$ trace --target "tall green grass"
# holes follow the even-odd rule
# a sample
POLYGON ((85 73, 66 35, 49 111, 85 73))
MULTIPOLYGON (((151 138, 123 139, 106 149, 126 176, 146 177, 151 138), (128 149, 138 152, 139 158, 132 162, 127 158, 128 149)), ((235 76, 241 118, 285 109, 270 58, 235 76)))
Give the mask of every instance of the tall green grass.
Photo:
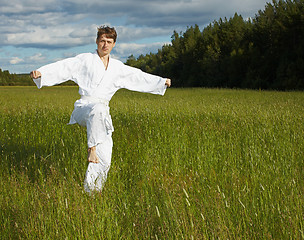
POLYGON ((82 183, 86 168, 86 130, 76 125, 67 125, 75 101, 78 97, 77 87, 54 87, 38 90, 33 87, 1 87, 0 92, 0 175, 0 208, 1 238, 6 239, 286 239, 304 239, 304 233, 304 118, 304 92, 273 92, 213 89, 169 89, 164 97, 125 91, 119 91, 111 101, 111 113, 115 129, 113 136, 114 143, 112 164, 103 192, 92 197, 84 193, 82 183))

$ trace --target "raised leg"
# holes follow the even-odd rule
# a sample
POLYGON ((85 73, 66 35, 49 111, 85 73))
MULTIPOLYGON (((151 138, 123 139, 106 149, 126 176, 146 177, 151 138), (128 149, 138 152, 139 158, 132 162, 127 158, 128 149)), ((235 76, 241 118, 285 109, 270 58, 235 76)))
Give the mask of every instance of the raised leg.
POLYGON ((88 162, 89 162, 85 177, 84 184, 85 191, 90 193, 96 191, 101 191, 107 178, 107 174, 109 170, 111 162, 112 148, 113 144, 112 139, 112 132, 113 130, 108 107, 101 104, 87 104, 87 105, 76 108, 73 113, 74 118, 78 124, 87 128, 88 150, 88 162))
POLYGON ((102 143, 97 145, 96 148, 96 154, 98 159, 98 163, 89 162, 84 182, 84 188, 86 192, 91 193, 95 191, 99 192, 103 190, 102 189, 106 181, 108 172, 110 168, 111 162, 112 149, 113 145, 111 134, 105 139, 106 140, 102 143))

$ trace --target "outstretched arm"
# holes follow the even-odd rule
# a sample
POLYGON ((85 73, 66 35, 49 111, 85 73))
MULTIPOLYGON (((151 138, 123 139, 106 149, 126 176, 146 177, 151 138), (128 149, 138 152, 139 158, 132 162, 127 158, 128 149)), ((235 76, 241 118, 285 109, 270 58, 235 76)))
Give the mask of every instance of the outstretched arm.
POLYGON ((44 86, 52 86, 60 84, 69 80, 75 81, 76 83, 77 79, 73 77, 75 76, 80 67, 79 66, 81 62, 80 58, 74 57, 73 58, 69 58, 62 60, 49 64, 43 66, 38 69, 31 72, 30 75, 37 86, 39 88, 43 87, 44 86))
POLYGON ((140 69, 129 66, 123 64, 119 70, 119 76, 117 79, 117 88, 125 88, 129 90, 135 91, 155 94, 164 95, 166 88, 171 86, 171 80, 168 78, 164 78, 144 72, 140 69))

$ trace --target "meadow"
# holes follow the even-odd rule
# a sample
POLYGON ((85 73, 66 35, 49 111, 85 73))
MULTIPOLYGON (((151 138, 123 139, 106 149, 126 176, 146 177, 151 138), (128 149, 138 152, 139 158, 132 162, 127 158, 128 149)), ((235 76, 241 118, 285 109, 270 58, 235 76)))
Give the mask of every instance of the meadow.
POLYGON ((114 144, 112 162, 107 181, 101 194, 90 196, 83 191, 83 181, 87 165, 86 130, 78 125, 67 125, 75 100, 79 98, 76 87, 60 87, 38 89, 34 87, 0 87, 0 209, 0 239, 304 239, 304 92, 285 92, 219 89, 169 89, 164 97, 121 90, 115 95, 110 104, 114 128, 113 136, 114 144))

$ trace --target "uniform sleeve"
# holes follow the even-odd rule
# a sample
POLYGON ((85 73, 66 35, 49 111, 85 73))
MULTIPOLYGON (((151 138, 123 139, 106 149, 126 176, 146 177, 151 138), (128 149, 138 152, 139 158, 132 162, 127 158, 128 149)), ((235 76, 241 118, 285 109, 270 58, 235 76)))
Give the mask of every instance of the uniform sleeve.
POLYGON ((75 77, 79 68, 80 63, 80 59, 76 57, 72 57, 74 58, 69 58, 46 65, 37 69, 41 74, 41 78, 35 79, 34 80, 34 81, 38 88, 40 88, 44 86, 52 86, 71 80, 77 83, 77 79, 75 77))
POLYGON ((167 86, 165 85, 166 79, 155 75, 149 74, 144 72, 139 69, 125 65, 123 64, 121 68, 121 72, 119 80, 119 88, 125 88, 129 90, 141 92, 148 93, 163 95, 164 95, 166 90, 167 86))

